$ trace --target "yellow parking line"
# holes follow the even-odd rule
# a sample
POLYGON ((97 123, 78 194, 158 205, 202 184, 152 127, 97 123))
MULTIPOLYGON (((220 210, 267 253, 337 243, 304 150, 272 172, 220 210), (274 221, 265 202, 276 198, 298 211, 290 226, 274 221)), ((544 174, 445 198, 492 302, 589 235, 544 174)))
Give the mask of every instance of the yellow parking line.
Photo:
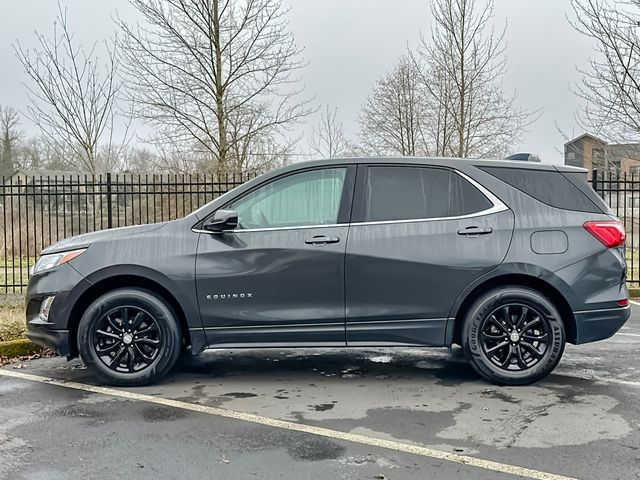
POLYGON ((410 444, 377 438, 277 419, 246 413, 158 397, 112 388, 84 384, 76 382, 65 381, 47 377, 9 370, 0 370, 0 376, 32 381, 67 388, 88 392, 102 394, 129 400, 151 403, 169 407, 233 419, 286 430, 295 431, 348 442, 382 448, 455 463, 492 471, 538 480, 576 480, 568 477, 526 468, 438 450, 410 444))

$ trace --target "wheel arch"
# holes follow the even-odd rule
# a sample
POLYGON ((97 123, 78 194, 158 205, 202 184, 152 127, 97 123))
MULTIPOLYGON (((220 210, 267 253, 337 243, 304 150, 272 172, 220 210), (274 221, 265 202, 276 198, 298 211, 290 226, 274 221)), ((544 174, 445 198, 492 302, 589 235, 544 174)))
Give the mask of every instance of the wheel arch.
MULTIPOLYGON (((78 327, 83 314, 91 303, 106 292, 121 288, 141 288, 153 292, 161 298, 166 301, 177 317, 185 345, 195 347, 193 343, 199 343, 189 326, 188 317, 194 313, 174 294, 175 290, 152 273, 145 271, 135 271, 123 272, 117 268, 113 270, 104 271, 87 278, 91 283, 89 287, 77 293, 73 305, 70 309, 68 320, 70 359, 79 355, 77 340, 78 327)), ((198 350, 201 345, 197 345, 198 350)))
POLYGON ((535 290, 545 295, 559 310, 565 328, 566 338, 569 343, 576 343, 576 323, 574 315, 569 303, 563 294, 552 284, 536 276, 518 273, 508 273, 489 278, 475 286, 458 299, 457 306, 452 315, 453 321, 447 332, 446 344, 450 345, 454 343, 460 344, 462 328, 464 323, 464 318, 469 308, 478 297, 488 291, 502 286, 511 285, 524 286, 535 290))

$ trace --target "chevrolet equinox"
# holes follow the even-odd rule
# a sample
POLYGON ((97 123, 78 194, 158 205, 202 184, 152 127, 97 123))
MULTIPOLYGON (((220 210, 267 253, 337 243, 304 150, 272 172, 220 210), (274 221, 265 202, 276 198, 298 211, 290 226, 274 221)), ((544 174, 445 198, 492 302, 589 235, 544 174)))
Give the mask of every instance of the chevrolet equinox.
POLYGON ((299 163, 255 178, 179 220, 100 231, 69 238, 44 249, 32 271, 25 303, 29 338, 71 359, 79 355, 90 370, 102 380, 115 385, 144 385, 157 381, 170 370, 183 350, 195 355, 209 348, 432 346, 461 345, 470 364, 485 380, 504 385, 523 385, 542 379, 558 365, 566 343, 580 344, 608 338, 618 331, 631 314, 625 280, 624 227, 588 184, 585 169, 504 161, 405 158, 363 159, 299 163))

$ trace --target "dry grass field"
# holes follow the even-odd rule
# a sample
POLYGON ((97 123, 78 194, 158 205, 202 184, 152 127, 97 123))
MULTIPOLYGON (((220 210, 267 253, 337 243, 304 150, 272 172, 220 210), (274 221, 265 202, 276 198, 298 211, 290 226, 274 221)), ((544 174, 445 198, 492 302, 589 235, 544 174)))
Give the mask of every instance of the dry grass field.
POLYGON ((9 294, 7 295, 0 295, 0 342, 24 338, 26 329, 24 314, 24 301, 22 295, 18 294, 9 294))

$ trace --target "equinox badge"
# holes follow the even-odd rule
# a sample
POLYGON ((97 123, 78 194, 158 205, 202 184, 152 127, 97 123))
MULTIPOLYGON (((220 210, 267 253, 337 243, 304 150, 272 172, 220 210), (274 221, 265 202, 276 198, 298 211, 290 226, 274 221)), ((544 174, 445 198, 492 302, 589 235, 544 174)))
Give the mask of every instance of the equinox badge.
POLYGON ((235 293, 213 294, 207 294, 206 297, 209 300, 215 300, 236 299, 240 299, 253 298, 253 294, 250 292, 245 292, 241 293, 235 293))

